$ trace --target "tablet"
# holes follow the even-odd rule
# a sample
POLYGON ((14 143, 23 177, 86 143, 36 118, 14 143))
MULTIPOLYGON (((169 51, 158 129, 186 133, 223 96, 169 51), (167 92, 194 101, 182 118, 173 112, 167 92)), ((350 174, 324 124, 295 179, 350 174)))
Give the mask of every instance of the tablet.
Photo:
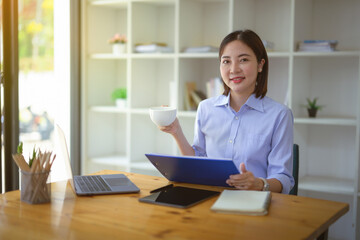
POLYGON ((239 171, 232 160, 233 159, 225 159, 190 156, 177 156, 158 154, 145 154, 150 161, 159 171, 162 175, 170 181, 191 183, 194 184, 199 184, 216 186, 231 187, 226 182, 230 175, 239 174, 239 171))
POLYGON ((206 200, 219 194, 221 192, 206 190, 198 189, 185 187, 175 186, 177 187, 168 188, 164 190, 157 192, 145 197, 139 199, 140 202, 150 203, 155 204, 173 207, 182 208, 188 208, 206 200))

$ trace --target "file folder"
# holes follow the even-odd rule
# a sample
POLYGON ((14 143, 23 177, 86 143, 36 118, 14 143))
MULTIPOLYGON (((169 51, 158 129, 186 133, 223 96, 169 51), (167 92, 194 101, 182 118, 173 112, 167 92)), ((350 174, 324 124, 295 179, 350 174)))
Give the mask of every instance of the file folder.
POLYGON ((145 154, 150 161, 158 170, 162 175, 170 181, 216 186, 231 187, 226 182, 230 175, 235 174, 239 174, 239 171, 232 160, 233 159, 221 159, 204 157, 186 156, 177 156, 158 154, 150 153, 152 154, 145 154))

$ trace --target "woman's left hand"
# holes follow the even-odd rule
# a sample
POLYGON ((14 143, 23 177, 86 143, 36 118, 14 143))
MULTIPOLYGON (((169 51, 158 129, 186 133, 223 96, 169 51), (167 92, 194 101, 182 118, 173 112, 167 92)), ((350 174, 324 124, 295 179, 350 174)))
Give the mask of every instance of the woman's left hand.
POLYGON ((230 175, 229 179, 225 182, 229 185, 241 190, 257 190, 261 191, 263 187, 263 183, 261 179, 255 177, 252 172, 246 170, 245 164, 241 162, 240 167, 240 174, 230 175))

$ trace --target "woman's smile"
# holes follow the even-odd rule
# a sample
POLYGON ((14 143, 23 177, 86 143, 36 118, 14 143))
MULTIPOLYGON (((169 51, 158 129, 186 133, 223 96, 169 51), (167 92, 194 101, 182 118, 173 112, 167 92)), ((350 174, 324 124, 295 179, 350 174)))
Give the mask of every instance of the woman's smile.
POLYGON ((230 81, 233 81, 235 83, 240 83, 246 78, 244 77, 233 77, 235 78, 230 78, 230 81))

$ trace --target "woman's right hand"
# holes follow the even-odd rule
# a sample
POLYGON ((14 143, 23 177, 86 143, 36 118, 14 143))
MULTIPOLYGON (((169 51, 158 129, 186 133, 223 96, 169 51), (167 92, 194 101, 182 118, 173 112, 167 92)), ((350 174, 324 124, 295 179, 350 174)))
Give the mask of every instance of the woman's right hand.
POLYGON ((182 154, 183 155, 195 156, 195 152, 191 145, 188 142, 182 131, 181 126, 177 117, 170 125, 166 126, 161 126, 157 127, 162 131, 171 134, 175 139, 180 150, 182 154))
POLYGON ((178 118, 176 118, 170 125, 166 126, 159 126, 158 128, 162 131, 170 134, 174 136, 176 136, 179 132, 179 131, 181 128, 180 124, 178 120, 178 118))

